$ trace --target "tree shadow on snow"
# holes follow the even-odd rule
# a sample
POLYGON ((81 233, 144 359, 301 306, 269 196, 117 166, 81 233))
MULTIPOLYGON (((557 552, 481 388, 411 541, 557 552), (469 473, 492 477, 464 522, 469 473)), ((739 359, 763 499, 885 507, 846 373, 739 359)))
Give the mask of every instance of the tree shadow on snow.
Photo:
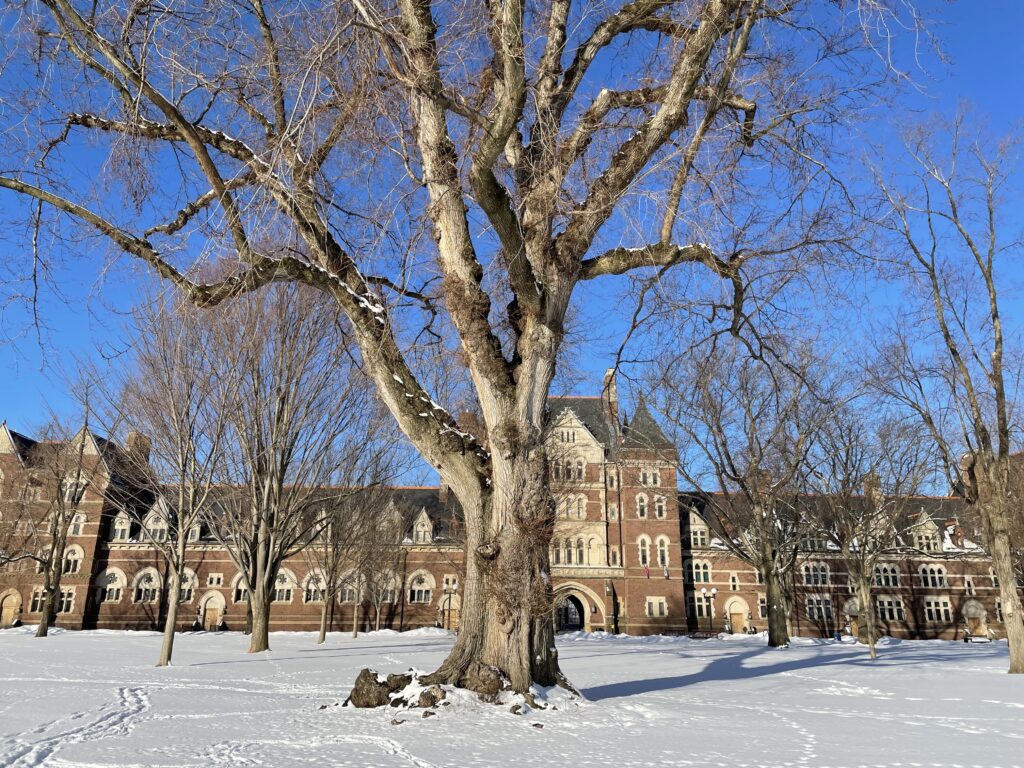
POLYGON ((801 669, 835 666, 858 666, 870 662, 864 649, 852 646, 850 651, 824 658, 820 655, 786 659, 776 664, 768 663, 745 667, 744 662, 749 659, 763 657, 768 648, 764 647, 714 659, 700 671, 685 675, 626 681, 581 689, 581 693, 592 701, 633 696, 648 693, 676 689, 703 682, 742 680, 768 676, 801 669))

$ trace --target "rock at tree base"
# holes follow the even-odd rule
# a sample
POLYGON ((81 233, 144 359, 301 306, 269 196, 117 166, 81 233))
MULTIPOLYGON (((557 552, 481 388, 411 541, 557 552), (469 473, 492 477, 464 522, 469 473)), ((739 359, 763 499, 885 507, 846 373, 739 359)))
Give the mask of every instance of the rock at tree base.
POLYGON ((417 703, 417 706, 421 708, 434 708, 446 695, 444 689, 437 685, 432 685, 420 693, 417 703))
POLYGON ((367 668, 360 671, 349 697, 345 703, 358 708, 371 708, 384 706, 393 703, 390 698, 391 694, 400 691, 409 685, 413 679, 411 675, 404 675, 392 674, 382 681, 378 673, 367 668))

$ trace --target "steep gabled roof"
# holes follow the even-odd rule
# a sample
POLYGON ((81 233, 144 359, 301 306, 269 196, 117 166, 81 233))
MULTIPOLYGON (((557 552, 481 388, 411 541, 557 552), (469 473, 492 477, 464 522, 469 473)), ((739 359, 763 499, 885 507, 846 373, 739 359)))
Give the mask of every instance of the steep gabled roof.
POLYGON ((611 414, 608 413, 606 403, 599 397, 561 396, 552 396, 548 398, 549 416, 549 423, 554 423, 564 410, 570 410, 584 425, 605 448, 612 448, 614 443, 611 422, 611 414))
POLYGON ((660 427, 648 410, 645 400, 641 395, 631 423, 623 428, 624 437, 623 448, 644 449, 659 449, 672 448, 673 445, 664 434, 660 427))

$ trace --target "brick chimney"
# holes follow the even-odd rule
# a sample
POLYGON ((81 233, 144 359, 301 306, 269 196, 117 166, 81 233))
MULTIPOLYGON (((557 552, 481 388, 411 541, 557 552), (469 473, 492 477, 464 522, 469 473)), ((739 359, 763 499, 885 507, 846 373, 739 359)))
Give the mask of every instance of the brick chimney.
POLYGON ((132 431, 128 433, 126 444, 128 452, 135 460, 141 463, 148 463, 151 451, 151 439, 137 431, 132 431))
POLYGON ((614 368, 608 368, 604 374, 603 385, 601 396, 607 411, 612 415, 613 419, 617 421, 618 417, 618 403, 617 390, 616 373, 614 368))

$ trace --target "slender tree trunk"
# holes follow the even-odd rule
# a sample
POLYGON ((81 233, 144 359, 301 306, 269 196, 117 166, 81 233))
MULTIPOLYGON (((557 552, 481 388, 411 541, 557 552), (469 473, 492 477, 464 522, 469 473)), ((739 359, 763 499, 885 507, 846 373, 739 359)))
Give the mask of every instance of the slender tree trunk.
POLYGON ((328 614, 328 602, 326 594, 325 599, 321 611, 320 624, 317 644, 324 644, 326 639, 328 614))
POLYGON ((375 609, 375 631, 379 631, 380 627, 381 613, 382 607, 379 603, 375 609))
POLYGON ((857 580, 857 596, 859 608, 858 624, 863 627, 866 636, 869 653, 869 657, 873 660, 877 659, 876 642, 876 633, 874 607, 871 601, 871 585, 870 580, 863 572, 857 580))
POLYGON ((44 599, 44 605, 40 622, 35 637, 46 637, 52 623, 56 622, 57 608, 57 601, 60 595, 66 546, 66 536, 60 536, 59 532, 50 534, 58 539, 51 551, 51 557, 45 569, 44 599))
POLYGON ((359 634, 359 627, 358 627, 360 608, 360 604, 358 600, 353 603, 352 621, 353 620, 351 637, 357 638, 359 634))
POLYGON ((167 611, 164 628, 162 645, 157 667, 168 666, 171 661, 176 628, 176 624, 180 597, 180 567, 170 567, 169 582, 167 596, 167 611))
POLYGON ((778 572, 773 562, 768 562, 765 570, 766 594, 766 599, 768 606, 768 644, 772 647, 783 647, 788 645, 790 639, 788 602, 785 598, 782 577, 778 572))
POLYGON ((249 598, 252 620, 252 628, 248 653, 258 653, 270 650, 269 641, 269 591, 266 586, 265 579, 257 578, 253 588, 250 592, 249 598))
POLYGON ((44 604, 39 624, 36 633, 37 638, 47 637, 49 628, 56 615, 56 602, 55 595, 60 591, 60 573, 62 569, 62 562, 58 561, 56 565, 51 561, 45 569, 45 574, 43 591, 44 595, 44 604))

